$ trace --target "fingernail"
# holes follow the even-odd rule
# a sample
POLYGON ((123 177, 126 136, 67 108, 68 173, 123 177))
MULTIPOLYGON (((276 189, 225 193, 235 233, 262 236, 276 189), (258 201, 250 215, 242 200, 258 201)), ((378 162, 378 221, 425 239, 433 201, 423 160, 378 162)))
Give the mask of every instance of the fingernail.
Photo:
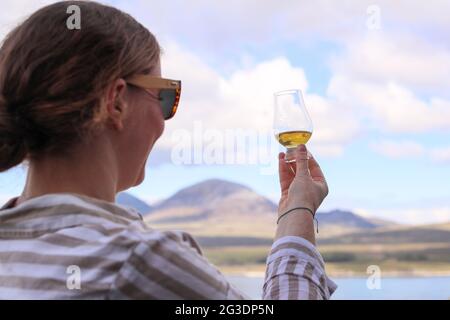
POLYGON ((300 144, 302 145, 299 145, 298 150, 301 152, 305 152, 306 150, 306 146, 304 144, 300 144))

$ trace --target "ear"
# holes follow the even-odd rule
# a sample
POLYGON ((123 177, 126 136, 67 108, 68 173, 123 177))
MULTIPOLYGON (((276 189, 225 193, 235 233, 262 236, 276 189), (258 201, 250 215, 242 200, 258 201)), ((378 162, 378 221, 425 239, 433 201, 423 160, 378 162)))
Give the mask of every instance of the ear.
POLYGON ((127 110, 127 105, 125 101, 125 93, 127 85, 124 79, 121 78, 114 81, 107 90, 106 105, 106 109, 110 120, 114 127, 119 130, 123 130, 123 120, 127 110))

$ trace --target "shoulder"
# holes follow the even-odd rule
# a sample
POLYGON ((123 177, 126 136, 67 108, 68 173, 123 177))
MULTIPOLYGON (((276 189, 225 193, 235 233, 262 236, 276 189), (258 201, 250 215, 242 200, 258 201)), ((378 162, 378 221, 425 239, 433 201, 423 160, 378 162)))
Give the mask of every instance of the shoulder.
POLYGON ((188 233, 181 231, 154 231, 154 232, 140 234, 141 240, 137 242, 130 252, 129 256, 118 273, 110 291, 110 298, 115 299, 207 299, 215 298, 224 299, 233 293, 231 286, 221 272, 204 257, 195 239, 188 233))
POLYGON ((133 249, 134 253, 138 252, 147 255, 157 254, 164 255, 166 251, 169 252, 173 255, 187 255, 204 256, 200 246, 195 238, 189 233, 179 230, 167 230, 163 231, 147 227, 143 230, 136 230, 132 231, 135 240, 135 244, 133 249), (165 250, 164 254, 161 250, 165 250))

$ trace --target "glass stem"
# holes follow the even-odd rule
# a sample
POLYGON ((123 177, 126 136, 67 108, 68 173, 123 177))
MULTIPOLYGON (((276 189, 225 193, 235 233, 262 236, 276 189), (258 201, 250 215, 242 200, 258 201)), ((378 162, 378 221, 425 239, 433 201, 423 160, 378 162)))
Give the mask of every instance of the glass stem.
POLYGON ((294 147, 292 148, 287 148, 285 155, 285 161, 288 163, 292 163, 296 161, 295 152, 296 148, 294 147))

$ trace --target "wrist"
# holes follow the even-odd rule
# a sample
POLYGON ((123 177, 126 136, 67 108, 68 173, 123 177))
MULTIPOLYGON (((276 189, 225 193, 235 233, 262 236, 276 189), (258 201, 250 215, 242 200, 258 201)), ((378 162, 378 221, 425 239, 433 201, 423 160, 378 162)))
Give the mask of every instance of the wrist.
POLYGON ((314 219, 308 210, 296 209, 282 217, 279 221, 277 228, 275 239, 278 239, 285 236, 298 236, 303 238, 309 241, 315 245, 314 219))
POLYGON ((310 217, 313 221, 315 218, 315 212, 308 207, 302 206, 299 206, 295 207, 291 207, 290 209, 279 212, 277 222, 277 224, 279 224, 281 220, 285 218, 290 215, 299 214, 303 214, 310 217))
POLYGON ((303 204, 304 205, 291 205, 287 206, 282 209, 279 206, 278 214, 278 218, 277 222, 286 215, 290 214, 294 212, 305 212, 305 211, 311 215, 314 220, 315 216, 315 211, 313 207, 312 206, 303 204))

